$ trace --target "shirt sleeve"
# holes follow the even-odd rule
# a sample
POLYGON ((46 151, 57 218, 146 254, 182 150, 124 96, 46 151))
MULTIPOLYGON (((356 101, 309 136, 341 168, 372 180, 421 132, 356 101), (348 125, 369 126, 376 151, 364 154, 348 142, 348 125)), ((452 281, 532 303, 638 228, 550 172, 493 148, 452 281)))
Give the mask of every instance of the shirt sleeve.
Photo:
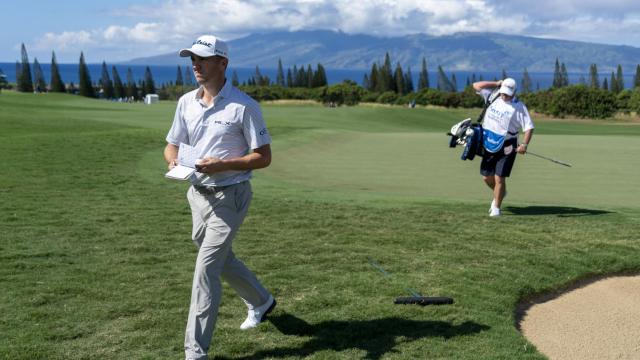
POLYGON ((493 92, 493 89, 484 88, 477 92, 478 96, 479 94, 483 99, 486 104, 488 102, 490 97, 493 92))
POLYGON ((254 150, 264 145, 271 143, 271 138, 266 126, 262 113, 258 105, 251 104, 245 107, 243 118, 243 130, 244 136, 251 150, 254 150))
POLYGON ((177 146, 181 143, 189 144, 188 133, 187 127, 183 115, 182 117, 183 109, 183 103, 182 98, 178 103, 174 117, 173 123, 167 135, 166 140, 169 143, 177 146))
POLYGON ((527 108, 526 105, 522 104, 521 110, 517 112, 518 120, 521 125, 521 127, 525 132, 534 128, 534 124, 531 118, 527 108))

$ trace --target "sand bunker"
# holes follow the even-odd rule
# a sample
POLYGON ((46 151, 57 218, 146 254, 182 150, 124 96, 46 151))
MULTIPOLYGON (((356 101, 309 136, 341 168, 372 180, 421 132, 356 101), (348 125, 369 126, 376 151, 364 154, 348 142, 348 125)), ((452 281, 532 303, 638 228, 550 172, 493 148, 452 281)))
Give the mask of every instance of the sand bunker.
POLYGON ((525 312, 519 324, 522 333, 542 353, 553 360, 568 359, 582 360, 599 359, 640 359, 640 276, 621 276, 602 279, 574 289, 551 299, 536 301, 525 312))

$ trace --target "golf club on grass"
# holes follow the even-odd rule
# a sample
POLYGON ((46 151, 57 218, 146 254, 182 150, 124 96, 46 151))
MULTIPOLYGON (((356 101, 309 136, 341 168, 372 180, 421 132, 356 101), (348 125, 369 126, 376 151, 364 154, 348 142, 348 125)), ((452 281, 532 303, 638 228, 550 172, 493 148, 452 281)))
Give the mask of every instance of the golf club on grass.
MULTIPOLYGON (((454 299, 447 297, 427 297, 423 296, 415 290, 406 286, 405 290, 412 296, 399 297, 394 300, 394 304, 416 304, 421 306, 432 305, 437 305, 454 304, 454 299)), ((386 277, 391 277, 391 273, 388 272, 374 260, 370 256, 368 259, 370 265, 373 267, 386 277)))
POLYGON ((572 165, 568 163, 558 160, 540 155, 527 150, 526 154, 529 154, 555 163, 568 167, 572 167, 572 165))

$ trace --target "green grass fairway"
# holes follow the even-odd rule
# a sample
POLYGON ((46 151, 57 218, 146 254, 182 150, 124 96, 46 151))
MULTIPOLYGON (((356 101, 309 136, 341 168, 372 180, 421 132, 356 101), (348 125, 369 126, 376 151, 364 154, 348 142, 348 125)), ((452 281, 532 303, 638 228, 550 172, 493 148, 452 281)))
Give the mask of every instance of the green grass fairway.
MULTIPOLYGON (((530 156, 518 157, 502 219, 489 219, 487 212, 491 197, 478 175, 479 160, 459 161, 460 148, 448 149, 446 131, 456 121, 477 115, 478 110, 409 109, 380 107, 326 108, 319 106, 265 105, 263 110, 274 141, 272 166, 255 174, 253 206, 234 243, 235 253, 253 269, 279 302, 268 323, 246 333, 237 328, 247 314, 243 304, 226 285, 210 358, 221 359, 545 359, 516 329, 516 305, 523 299, 593 275, 640 271, 640 170, 635 166, 640 148, 640 125, 619 122, 539 121, 531 151, 573 163, 570 169, 530 156), (393 298, 405 295, 408 286, 426 295, 454 297, 455 305, 435 307, 393 306, 393 298), (393 275, 385 277, 368 263, 371 257, 393 275)), ((196 250, 190 240, 190 212, 184 195, 188 184, 166 180, 162 151, 176 105, 165 101, 157 105, 121 104, 56 94, 24 94, 0 93, 0 134, 4 159, 0 192, 0 359, 180 359, 196 250)))

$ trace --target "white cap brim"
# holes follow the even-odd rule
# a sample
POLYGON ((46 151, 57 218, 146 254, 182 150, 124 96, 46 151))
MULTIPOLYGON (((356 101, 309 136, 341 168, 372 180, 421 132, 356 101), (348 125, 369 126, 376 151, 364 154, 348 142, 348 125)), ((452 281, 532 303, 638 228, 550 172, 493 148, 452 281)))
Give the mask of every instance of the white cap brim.
POLYGON ((505 94, 509 96, 514 96, 512 95, 516 92, 514 90, 508 87, 503 85, 500 89, 499 92, 501 94, 505 94))
POLYGON ((179 56, 182 57, 189 57, 193 55, 196 55, 200 57, 209 57, 213 56, 210 52, 206 51, 199 51, 199 49, 190 48, 188 49, 181 49, 179 52, 179 56))

